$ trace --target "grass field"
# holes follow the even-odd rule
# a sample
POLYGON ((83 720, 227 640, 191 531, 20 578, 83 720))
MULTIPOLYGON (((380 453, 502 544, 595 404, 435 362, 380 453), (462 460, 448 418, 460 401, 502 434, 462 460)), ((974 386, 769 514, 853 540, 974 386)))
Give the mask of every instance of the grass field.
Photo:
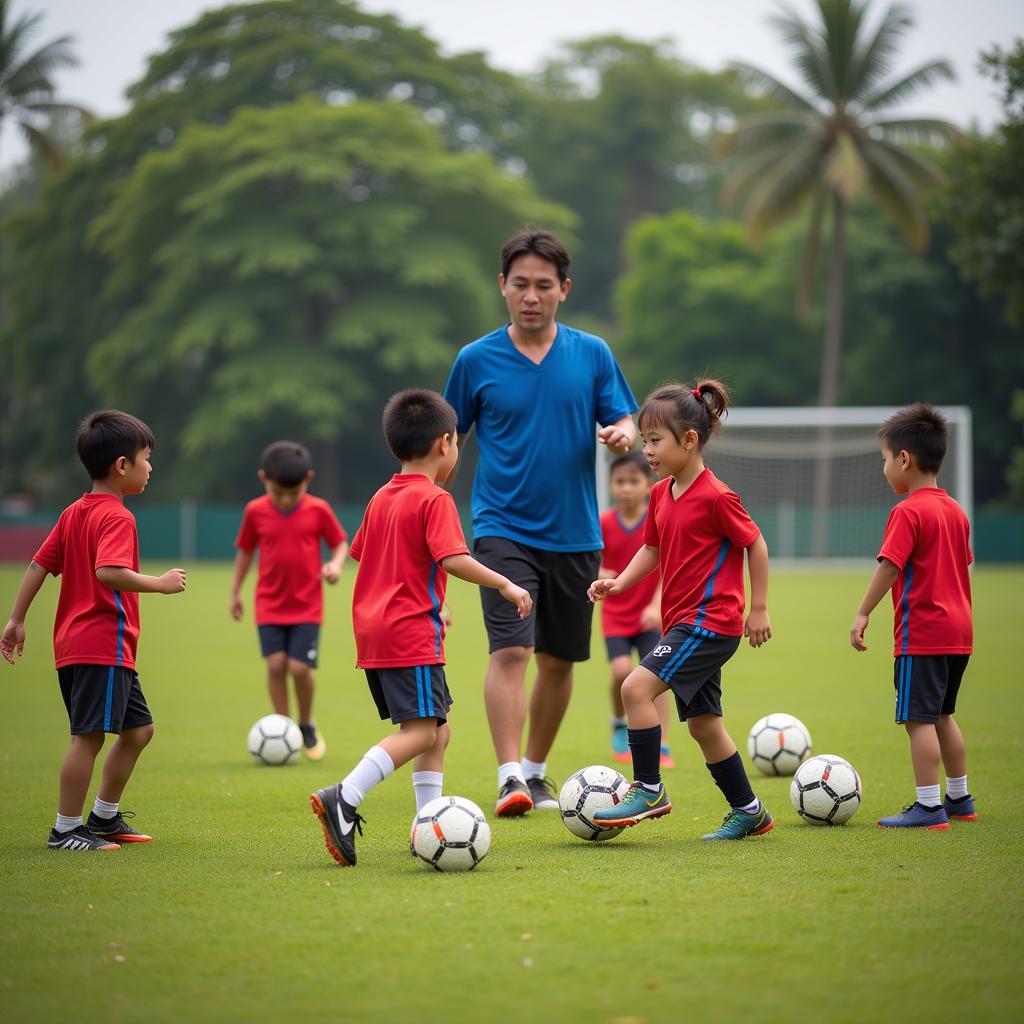
MULTIPOLYGON (((726 721, 742 748, 753 720, 773 710, 797 714, 811 729, 816 751, 844 754, 863 776, 866 801, 855 819, 839 830, 807 828, 789 807, 788 780, 756 778, 755 786, 779 823, 767 837, 731 844, 700 843, 725 810, 693 744, 680 729, 672 739, 679 768, 665 773, 675 812, 601 845, 575 841, 552 814, 494 822, 491 856, 471 875, 438 875, 409 859, 406 842, 413 805, 407 768, 369 796, 357 869, 338 869, 328 855, 307 801, 310 790, 337 780, 382 732, 354 659, 348 614, 351 574, 329 596, 321 659, 318 717, 329 746, 325 762, 272 769, 253 767, 244 746, 248 725, 267 710, 254 627, 227 617, 228 568, 208 565, 193 569, 185 596, 144 596, 140 673, 158 728, 124 800, 156 842, 102 856, 54 854, 44 847, 55 807, 57 767, 66 743, 66 721, 50 659, 56 581, 48 581, 29 617, 29 646, 18 668, 0 665, 7 723, 0 755, 0 1017, 5 1021, 390 1021, 758 1021, 1017 1020, 1024 999, 1019 770, 1024 747, 1016 707, 1024 643, 1016 615, 1024 571, 982 568, 974 576, 977 649, 960 698, 980 821, 941 833, 890 833, 874 828, 877 816, 897 811, 913 794, 905 736, 892 722, 891 613, 880 607, 869 631, 870 652, 855 655, 846 631, 869 575, 781 575, 773 579, 770 605, 776 638, 760 652, 741 647, 725 675, 726 721)), ((448 642, 450 684, 456 699, 445 789, 492 808, 496 774, 480 695, 485 646, 475 589, 453 580, 449 594, 456 620, 448 642)), ((578 673, 574 699, 548 767, 558 781, 587 763, 608 763, 606 673, 600 642, 578 673)), ((6 612, 22 570, 0 567, 0 599, 6 612)))

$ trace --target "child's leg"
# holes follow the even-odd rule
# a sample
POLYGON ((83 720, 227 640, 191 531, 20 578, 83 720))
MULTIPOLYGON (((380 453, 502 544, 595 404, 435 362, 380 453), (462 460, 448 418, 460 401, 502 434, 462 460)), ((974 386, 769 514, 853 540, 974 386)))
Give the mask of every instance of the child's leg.
POLYGON ((80 825, 86 796, 91 781, 95 760, 104 743, 105 734, 100 731, 71 736, 71 741, 60 770, 60 781, 58 813, 62 818, 77 818, 80 825))
POLYGON ((451 734, 450 726, 446 722, 437 728, 435 741, 432 747, 417 756, 414 760, 411 778, 415 796, 417 812, 431 800, 441 797, 443 789, 443 765, 445 753, 451 734))
POLYGON ((909 721, 904 724, 910 740, 911 754, 916 786, 920 788, 925 787, 939 787, 939 768, 941 757, 941 751, 936 724, 930 723, 909 721))
POLYGON ((663 748, 667 747, 669 730, 672 719, 672 714, 674 710, 674 701, 670 692, 667 689, 655 702, 658 710, 658 714, 661 727, 661 743, 663 748))
POLYGON ((940 750, 941 760, 948 778, 955 778, 966 777, 967 772, 966 763, 966 749, 964 739, 957 723, 953 715, 942 715, 935 727, 940 750))
POLYGON ((142 751, 152 739, 154 732, 154 726, 150 724, 124 730, 111 746, 104 763, 98 797, 109 804, 118 805, 124 790, 142 751))
POLYGON ((286 651, 277 651, 266 656, 268 691, 272 707, 276 713, 287 716, 289 712, 287 684, 288 660, 286 651))
POLYGON ((661 729, 657 699, 668 690, 658 675, 639 665, 630 674, 622 686, 621 694, 629 725, 629 744, 633 762, 634 780, 655 791, 661 789, 660 764, 661 740, 661 729))
POLYGON ((759 808, 759 802, 753 792, 741 758, 720 716, 708 713, 692 717, 687 720, 688 731, 698 744, 714 781, 731 807, 749 814, 756 813, 759 808))
POLYGON ((633 669, 632 655, 624 655, 613 658, 610 662, 611 678, 610 692, 613 717, 622 718, 626 715, 621 692, 623 684, 633 669))
POLYGON ((313 699, 315 688, 315 677, 312 667, 300 660, 293 658, 288 658, 287 667, 293 681, 296 697, 298 713, 298 720, 300 724, 307 724, 313 721, 312 711, 313 699))

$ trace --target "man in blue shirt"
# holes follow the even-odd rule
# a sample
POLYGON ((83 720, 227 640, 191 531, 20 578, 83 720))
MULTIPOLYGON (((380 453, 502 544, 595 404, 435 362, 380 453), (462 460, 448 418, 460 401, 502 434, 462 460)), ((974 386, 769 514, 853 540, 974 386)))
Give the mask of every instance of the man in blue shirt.
POLYGON ((512 816, 536 809, 558 809, 554 785, 546 776, 546 760, 570 699, 573 663, 589 658, 592 611, 586 590, 598 572, 602 544, 594 473, 598 440, 618 455, 632 449, 637 438, 631 415, 638 406, 607 344, 602 339, 556 322, 556 313, 570 291, 568 254, 560 240, 549 232, 524 231, 510 239, 502 248, 499 283, 512 322, 459 350, 444 395, 458 413, 458 433, 464 436, 475 423, 479 455, 472 500, 474 553, 481 562, 528 590, 535 601, 532 615, 521 621, 481 588, 490 655, 485 682, 485 702, 499 767, 497 815, 512 816), (526 714, 525 677, 530 658, 536 654, 537 675, 530 701, 530 725, 524 759, 519 758, 526 714))

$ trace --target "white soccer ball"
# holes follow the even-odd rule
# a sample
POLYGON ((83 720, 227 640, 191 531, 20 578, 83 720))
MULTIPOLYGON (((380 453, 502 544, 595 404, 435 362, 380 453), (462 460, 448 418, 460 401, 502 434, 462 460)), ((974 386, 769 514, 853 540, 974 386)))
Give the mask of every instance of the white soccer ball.
POLYGON ((263 717, 254 724, 248 734, 248 749, 256 763, 273 766, 295 763, 299 756, 303 745, 301 730, 294 721, 284 715, 272 714, 263 717))
POLYGON ((569 831, 578 837, 588 841, 608 840, 621 833, 624 828, 600 829, 593 824, 593 814, 598 810, 618 804, 629 789, 629 784, 622 774, 611 768, 599 765, 592 765, 575 772, 562 786, 559 796, 559 804, 563 823, 569 831))
POLYGON ((490 827, 480 807, 466 798, 455 796, 443 796, 429 802, 416 813, 411 826, 410 845, 415 856, 425 864, 439 871, 466 871, 474 869, 489 851, 491 842, 490 827))
POLYGON ((759 719, 751 729, 748 738, 748 753, 755 766, 766 775, 792 775, 800 764, 812 754, 812 743, 810 734, 801 721, 789 714, 774 713, 759 719))
POLYGON ((814 756, 799 766, 791 783, 790 796, 793 807, 804 821, 812 825, 839 825, 849 820, 856 812, 862 801, 862 789, 860 777, 852 765, 846 760, 836 755, 823 754, 814 756))

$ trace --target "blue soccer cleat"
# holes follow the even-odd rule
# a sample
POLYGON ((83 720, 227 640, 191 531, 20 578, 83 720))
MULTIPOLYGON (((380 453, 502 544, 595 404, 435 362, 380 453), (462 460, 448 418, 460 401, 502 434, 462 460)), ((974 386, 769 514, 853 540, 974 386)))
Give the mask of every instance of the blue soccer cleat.
POLYGON ((972 822, 977 820, 977 815, 973 799, 969 793, 963 797, 956 799, 951 798, 947 795, 944 800, 943 807, 949 820, 972 822))
POLYGON ((613 724, 612 729, 612 740, 611 744, 613 756, 616 761, 623 762, 630 762, 631 756, 628 740, 628 726, 625 724, 613 724))
POLYGON ((774 819, 762 804, 757 812, 749 813, 733 807, 724 817, 722 825, 715 831, 702 836, 702 840, 738 840, 752 836, 758 836, 771 831, 774 826, 774 819))
POLYGON ((917 828, 933 830, 949 830, 949 819, 945 810, 941 805, 930 810, 919 803, 915 802, 904 809, 900 814, 878 820, 877 825, 881 828, 917 828))
POLYGON ((619 803, 596 811, 593 817, 593 824, 600 829, 620 828, 634 825, 642 820, 659 817, 671 812, 671 803, 663 786, 655 793, 639 783, 634 782, 619 803))

